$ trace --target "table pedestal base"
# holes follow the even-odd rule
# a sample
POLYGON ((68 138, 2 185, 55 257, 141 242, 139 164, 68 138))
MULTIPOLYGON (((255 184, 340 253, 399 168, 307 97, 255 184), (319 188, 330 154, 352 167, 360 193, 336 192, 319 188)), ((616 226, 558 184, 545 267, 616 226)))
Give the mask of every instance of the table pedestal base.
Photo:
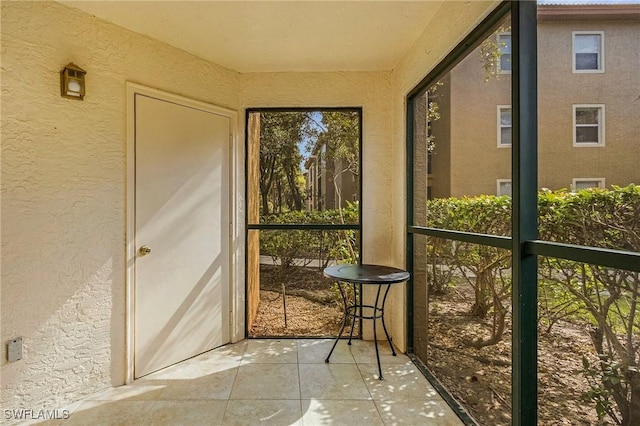
MULTIPOLYGON (((381 368, 377 334, 377 319, 381 319, 384 332, 392 352, 392 356, 397 356, 387 329, 384 317, 384 307, 390 287, 388 284, 379 284, 374 305, 366 305, 357 301, 356 284, 350 283, 353 287, 354 303, 350 305, 343 288, 343 284, 339 280, 337 283, 344 306, 345 311, 341 327, 337 337, 324 363, 329 363, 332 354, 346 326, 348 318, 352 319, 351 327, 347 344, 351 345, 356 319, 368 319, 373 320, 374 342, 379 375, 379 380, 384 380, 381 368), (383 285, 386 288, 382 299, 380 298, 383 285), (369 315, 365 310, 371 311, 369 315)), ((361 285, 359 285, 359 290, 361 290, 361 285)))

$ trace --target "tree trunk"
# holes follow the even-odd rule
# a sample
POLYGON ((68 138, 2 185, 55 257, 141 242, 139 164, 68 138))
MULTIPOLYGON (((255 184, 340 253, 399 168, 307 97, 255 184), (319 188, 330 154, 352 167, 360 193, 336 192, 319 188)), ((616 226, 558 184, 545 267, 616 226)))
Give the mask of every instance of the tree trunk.
POLYGON ((631 392, 630 398, 630 402, 628 407, 628 411, 625 416, 623 412, 623 425, 628 426, 636 425, 640 424, 640 373, 633 371, 629 371, 629 384, 631 392))
POLYGON ((262 215, 266 215, 269 214, 268 199, 268 195, 269 191, 267 190, 263 190, 262 187, 260 191, 261 193, 262 213, 262 215))
POLYGON ((474 304, 471 309, 471 314, 480 318, 485 318, 488 312, 488 293, 487 289, 489 277, 488 278, 486 270, 478 270, 476 276, 475 295, 475 299, 474 304))
POLYGON ((286 173, 288 184, 290 188, 293 204, 294 210, 302 210, 302 206, 303 202, 299 189, 296 184, 295 179, 295 169, 292 165, 288 165, 286 169, 286 173))

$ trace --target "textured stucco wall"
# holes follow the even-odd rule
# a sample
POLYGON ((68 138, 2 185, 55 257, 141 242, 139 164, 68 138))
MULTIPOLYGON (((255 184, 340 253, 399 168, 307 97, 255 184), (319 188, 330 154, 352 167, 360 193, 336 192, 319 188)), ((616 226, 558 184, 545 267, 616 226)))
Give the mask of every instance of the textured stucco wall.
POLYGON ((125 377, 125 81, 129 80, 230 108, 237 109, 239 75, 169 46, 125 30, 58 3, 40 2, 2 2, 2 90, 1 274, 2 409, 58 407, 108 386, 123 384, 125 377), (83 102, 65 99, 59 96, 59 70, 71 61, 87 70, 87 96, 83 102), (24 337, 24 360, 7 364, 5 341, 16 336, 24 337))
POLYGON ((362 171, 363 175, 363 249, 365 262, 389 263, 394 259, 388 248, 393 238, 389 225, 392 208, 389 196, 393 176, 395 172, 389 159, 393 156, 392 147, 388 142, 391 137, 391 118, 389 112, 389 72, 348 72, 344 73, 251 73, 242 75, 241 104, 243 108, 258 107, 363 107, 362 171))
POLYGON ((570 187, 573 178, 604 178, 607 186, 616 185, 625 186, 631 183, 640 183, 640 170, 638 163, 640 152, 640 48, 640 21, 605 21, 601 19, 593 21, 549 21, 541 22, 538 27, 539 52, 538 57, 539 77, 538 88, 540 108, 538 114, 539 124, 539 187, 554 189, 570 187), (605 147, 573 147, 573 104, 605 104, 605 147), (604 31, 604 73, 572 73, 572 31, 604 31))
MULTIPOLYGON (((406 95, 415 86, 500 2, 497 1, 450 1, 444 3, 416 41, 393 70, 391 78, 391 102, 389 110, 392 121, 392 137, 389 141, 393 155, 389 160, 394 171, 390 194, 392 207, 391 232, 394 237, 389 250, 393 255, 392 263, 398 266, 405 266, 406 192, 406 95)), ((394 308, 391 312, 392 327, 394 335, 403 337, 406 326, 406 292, 404 287, 396 287, 392 293, 390 301, 394 308)), ((395 342, 400 343, 397 337, 395 342)), ((402 342, 403 348, 406 343, 402 342)))
POLYGON ((440 174, 449 175, 450 183, 450 191, 447 196, 459 197, 483 194, 496 194, 497 188, 496 179, 511 179, 511 148, 497 147, 497 105, 511 105, 511 75, 507 74, 498 76, 485 81, 486 73, 482 66, 479 47, 458 64, 450 73, 450 105, 448 121, 450 136, 449 142, 450 158, 449 169, 439 169, 440 174))
MULTIPOLYGON (((394 155, 391 144, 391 118, 389 109, 390 99, 390 72, 332 72, 328 73, 250 73, 242 75, 241 107, 363 107, 362 171, 363 175, 362 203, 363 251, 363 262, 392 265, 394 255, 388 248, 393 245, 393 228, 390 224, 392 216, 391 193, 393 180, 396 173, 390 160, 394 155)), ((371 329, 365 325, 363 338, 371 338, 371 329)))
MULTIPOLYGON (((630 153, 637 153, 640 130, 640 112, 638 96, 640 92, 639 63, 640 21, 609 21, 595 18, 590 21, 570 21, 548 20, 538 24, 538 94, 540 107, 538 111, 538 187, 551 189, 570 188, 573 178, 604 178, 607 186, 614 185, 625 186, 640 179, 637 157, 630 153), (605 147, 573 147, 573 108, 574 104, 605 104, 605 147), (605 73, 572 73, 572 31, 591 31, 603 31, 605 46, 604 55, 605 73)), ((476 49, 451 71, 451 107, 449 119, 451 128, 451 169, 441 169, 438 177, 449 174, 452 181, 449 195, 457 197, 496 193, 496 179, 511 179, 511 148, 497 148, 497 105, 511 105, 511 75, 505 75, 485 81, 486 74, 481 65, 480 51, 476 49)))

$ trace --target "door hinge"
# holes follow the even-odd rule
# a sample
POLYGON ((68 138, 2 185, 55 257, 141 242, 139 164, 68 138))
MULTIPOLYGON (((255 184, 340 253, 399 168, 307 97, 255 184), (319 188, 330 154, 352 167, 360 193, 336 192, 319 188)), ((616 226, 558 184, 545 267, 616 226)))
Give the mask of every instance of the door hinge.
POLYGON ((233 235, 233 223, 229 223, 229 237, 232 237, 233 235))

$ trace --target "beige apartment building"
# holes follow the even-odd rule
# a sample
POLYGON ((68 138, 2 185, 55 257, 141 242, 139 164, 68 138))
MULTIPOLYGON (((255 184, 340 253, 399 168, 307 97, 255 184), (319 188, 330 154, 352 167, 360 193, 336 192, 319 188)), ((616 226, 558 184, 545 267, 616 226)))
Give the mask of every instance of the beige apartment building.
POLYGON ((358 176, 348 169, 340 159, 336 159, 328 158, 326 154, 326 144, 313 149, 315 154, 306 159, 304 176, 306 184, 306 191, 307 197, 306 206, 307 210, 324 210, 335 209, 339 206, 346 207, 348 202, 359 201, 359 187, 358 176))
MULTIPOLYGON (((539 154, 538 187, 550 189, 623 186, 640 182, 640 4, 627 5, 540 5, 538 16, 538 92, 540 108, 538 112, 539 154)), ((483 194, 511 194, 511 44, 509 28, 505 25, 490 38, 499 52, 495 66, 495 74, 483 67, 482 46, 464 59, 440 80, 441 84, 430 99, 438 104, 440 118, 431 122, 431 133, 435 138, 435 146, 429 157, 429 197, 472 196, 483 194)))

